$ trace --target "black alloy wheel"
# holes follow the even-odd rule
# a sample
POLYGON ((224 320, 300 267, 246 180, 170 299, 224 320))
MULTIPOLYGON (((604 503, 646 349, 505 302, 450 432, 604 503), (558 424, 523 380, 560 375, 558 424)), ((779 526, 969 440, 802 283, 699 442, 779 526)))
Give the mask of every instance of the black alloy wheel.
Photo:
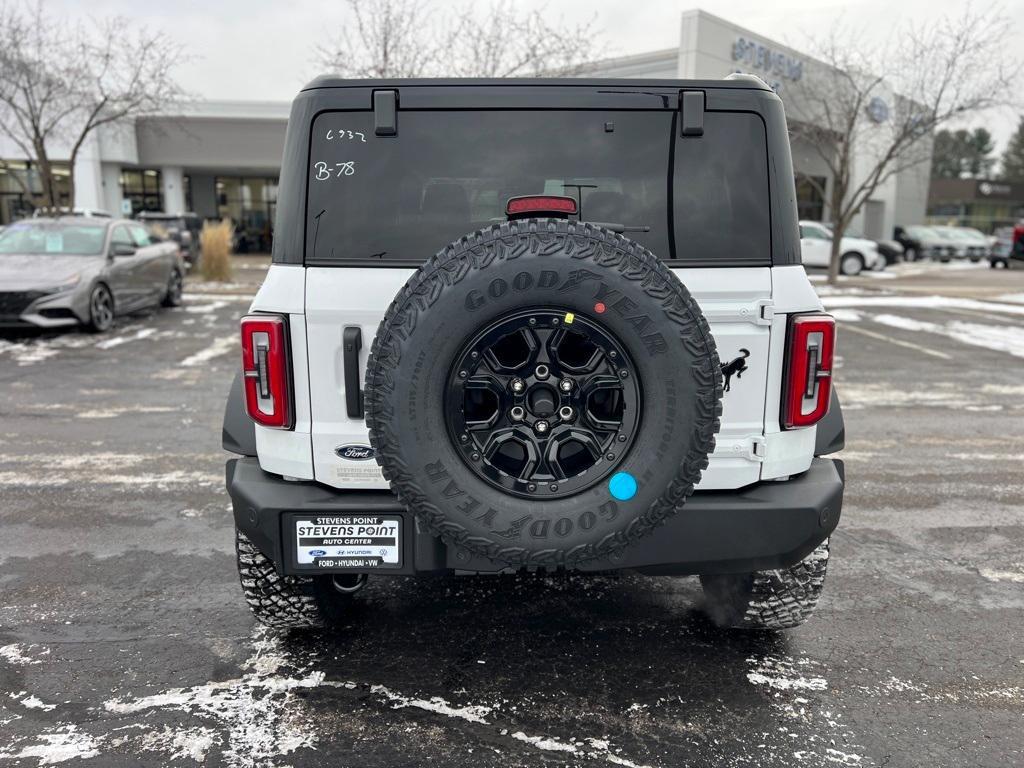
POLYGON ((533 498, 560 498, 584 491, 604 479, 618 464, 617 460, 630 449, 638 429, 641 397, 639 376, 624 346, 600 324, 560 308, 525 309, 496 320, 470 339, 456 357, 447 384, 445 415, 449 434, 469 468, 488 483, 511 494, 533 498))

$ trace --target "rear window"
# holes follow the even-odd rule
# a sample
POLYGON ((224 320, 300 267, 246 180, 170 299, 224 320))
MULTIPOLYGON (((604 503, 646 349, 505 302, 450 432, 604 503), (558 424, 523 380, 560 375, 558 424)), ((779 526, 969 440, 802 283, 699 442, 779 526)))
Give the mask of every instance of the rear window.
POLYGON ((677 139, 672 111, 509 110, 505 111, 399 111, 397 137, 375 137, 372 112, 330 112, 320 114, 313 123, 307 190, 306 263, 346 263, 370 260, 416 264, 468 232, 505 220, 505 203, 511 196, 558 193, 578 199, 581 220, 638 228, 627 234, 661 257, 697 262, 770 263, 767 163, 763 125, 755 114, 707 113, 704 137, 677 139))

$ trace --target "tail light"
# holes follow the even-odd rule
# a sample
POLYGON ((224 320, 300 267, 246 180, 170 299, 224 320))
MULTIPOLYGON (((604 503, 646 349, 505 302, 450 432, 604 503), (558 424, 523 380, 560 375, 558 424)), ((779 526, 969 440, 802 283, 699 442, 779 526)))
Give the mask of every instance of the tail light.
POLYGON ((828 314, 797 314, 790 318, 782 419, 783 427, 789 429, 812 426, 826 415, 831 399, 834 345, 835 341, 835 320, 828 314))
POLYGON ((290 357, 287 340, 287 325, 285 316, 267 314, 246 316, 241 320, 242 354, 245 398, 248 415, 258 424, 275 429, 291 429, 294 423, 290 379, 290 357))

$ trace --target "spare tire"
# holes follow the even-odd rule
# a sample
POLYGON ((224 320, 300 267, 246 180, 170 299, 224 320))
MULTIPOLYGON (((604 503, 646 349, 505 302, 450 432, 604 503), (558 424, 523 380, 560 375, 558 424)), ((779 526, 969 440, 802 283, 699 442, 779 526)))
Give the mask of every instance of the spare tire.
POLYGON ((653 253, 637 243, 595 225, 551 219, 512 220, 469 235, 445 247, 412 275, 387 311, 373 342, 366 377, 366 420, 378 463, 400 501, 445 542, 506 566, 568 567, 618 554, 681 508, 708 464, 721 414, 722 381, 716 348, 705 318, 683 284, 653 253))

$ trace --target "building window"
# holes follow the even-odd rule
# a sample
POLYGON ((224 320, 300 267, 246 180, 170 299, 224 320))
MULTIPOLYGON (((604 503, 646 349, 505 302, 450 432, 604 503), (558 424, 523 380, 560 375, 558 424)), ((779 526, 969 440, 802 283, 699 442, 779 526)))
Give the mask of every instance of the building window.
POLYGON ((824 198, 822 192, 826 186, 826 177, 814 176, 808 176, 798 173, 795 178, 798 209, 798 216, 800 220, 807 220, 822 221, 824 216, 824 198))
POLYGON ((189 175, 185 174, 183 177, 183 182, 185 206, 185 212, 194 212, 192 195, 191 180, 189 175))
POLYGON ((278 179, 273 177, 216 177, 215 181, 219 218, 233 220, 237 236, 236 248, 238 252, 269 252, 271 248, 274 218, 276 211, 278 179))
POLYGON ((122 169, 120 180, 123 199, 130 200, 133 215, 141 211, 150 211, 159 212, 163 211, 163 201, 161 171, 154 169, 122 169))
MULTIPOLYGON (((40 176, 33 163, 24 161, 6 160, 0 165, 0 225, 5 225, 17 220, 31 215, 42 193, 42 184, 40 176)), ((59 206, 66 207, 71 206, 70 191, 70 171, 67 163, 53 163, 53 172, 59 206)))

